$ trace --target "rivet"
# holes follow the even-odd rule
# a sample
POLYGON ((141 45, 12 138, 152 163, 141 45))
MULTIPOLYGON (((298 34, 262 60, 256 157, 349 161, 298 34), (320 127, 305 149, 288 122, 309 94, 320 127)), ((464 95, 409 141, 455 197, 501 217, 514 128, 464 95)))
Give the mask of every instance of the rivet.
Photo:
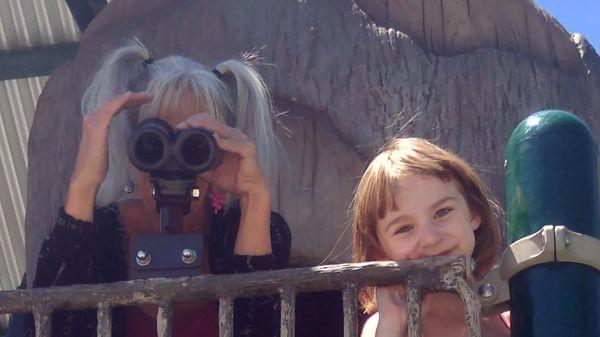
POLYGON ((192 249, 184 249, 182 252, 182 261, 186 264, 191 264, 195 262, 197 258, 196 252, 192 249))
POLYGON ((123 187, 124 192, 128 193, 129 194, 133 193, 135 191, 135 187, 133 183, 134 182, 128 181, 123 187))
POLYGON ((489 298, 493 296, 494 294, 494 288, 490 283, 486 283, 480 286, 478 291, 480 296, 484 298, 489 298))
POLYGON ((144 251, 143 250, 139 250, 136 254, 136 263, 140 266, 144 267, 149 265, 151 261, 151 256, 144 251))

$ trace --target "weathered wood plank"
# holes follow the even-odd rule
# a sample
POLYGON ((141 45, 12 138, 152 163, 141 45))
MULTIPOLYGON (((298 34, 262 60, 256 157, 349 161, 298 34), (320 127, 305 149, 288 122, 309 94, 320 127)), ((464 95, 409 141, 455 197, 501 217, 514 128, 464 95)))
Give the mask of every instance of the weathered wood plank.
POLYGON ((50 337, 51 335, 52 323, 51 319, 52 311, 47 305, 35 305, 33 309, 33 314, 35 323, 36 337, 50 337))
POLYGON ((165 301, 160 304, 158 308, 157 317, 157 337, 171 337, 172 333, 173 308, 173 303, 170 301, 165 301))
POLYGON ((296 293, 290 286, 286 286, 281 289, 280 293, 281 301, 281 308, 280 329, 281 337, 295 337, 295 313, 296 293))
POLYGON ((476 293, 471 288, 464 279, 456 278, 454 285, 456 291, 460 296, 463 302, 465 309, 465 319, 467 324, 468 336, 471 337, 482 337, 480 314, 481 314, 481 304, 476 293))
POLYGON ((420 320, 421 316, 421 292, 417 289, 413 287, 409 284, 407 288, 406 308, 407 312, 408 330, 408 337, 422 337, 421 328, 421 324, 420 320))
POLYGON ((219 337, 233 337, 233 321, 234 317, 233 312, 233 299, 229 297, 219 298, 219 337))
POLYGON ((112 307, 102 304, 98 306, 97 313, 97 335, 100 337, 111 337, 112 333, 112 307))
POLYGON ((27 290, 0 291, 0 313, 23 312, 31 311, 34 305, 41 302, 51 304, 54 309, 95 308, 99 302, 113 307, 132 304, 151 303, 157 304, 166 299, 177 300, 198 299, 212 299, 222 297, 250 297, 277 294, 282 284, 288 284, 298 292, 313 291, 341 290, 351 283, 360 287, 369 285, 382 286, 401 283, 411 275, 411 279, 418 281, 418 287, 436 290, 449 289, 445 281, 450 278, 466 276, 466 257, 436 257, 422 260, 395 262, 376 262, 330 265, 308 268, 287 269, 246 274, 224 275, 206 275, 190 278, 180 278, 124 281, 109 284, 83 285, 31 289, 27 290))
POLYGON ((344 289, 343 294, 343 303, 344 325, 344 337, 358 337, 358 324, 357 297, 358 287, 354 284, 350 284, 344 289))

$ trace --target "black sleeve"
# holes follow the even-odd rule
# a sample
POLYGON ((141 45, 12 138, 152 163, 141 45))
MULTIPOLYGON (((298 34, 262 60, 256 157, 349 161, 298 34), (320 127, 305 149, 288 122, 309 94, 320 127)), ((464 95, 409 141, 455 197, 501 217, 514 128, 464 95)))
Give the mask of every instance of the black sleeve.
MULTIPOLYGON (((111 282, 117 281, 120 277, 119 272, 122 268, 122 227, 118 222, 116 210, 108 208, 99 208, 94 213, 94 222, 83 221, 74 218, 68 214, 61 208, 55 225, 51 233, 43 242, 37 261, 37 270, 33 283, 33 287, 43 287, 111 282)), ((73 336, 96 336, 96 309, 86 310, 68 310, 55 312, 52 317, 52 337, 73 336)), ((14 315, 13 320, 22 320, 23 335, 14 330, 14 337, 21 336, 35 336, 33 314, 25 314, 20 318, 14 315)))
MULTIPOLYGON (((235 255, 233 251, 239 223, 239 209, 231 209, 225 221, 212 226, 215 232, 211 231, 211 253, 217 254, 211 256, 211 271, 218 274, 244 273, 285 268, 288 266, 291 247, 291 232, 286 222, 282 216, 274 212, 271 213, 270 233, 272 248, 272 254, 257 256, 235 255)), ((264 297, 248 298, 239 298, 234 301, 234 335, 248 337, 252 336, 261 337, 279 336, 279 327, 280 307, 278 294, 264 297)))

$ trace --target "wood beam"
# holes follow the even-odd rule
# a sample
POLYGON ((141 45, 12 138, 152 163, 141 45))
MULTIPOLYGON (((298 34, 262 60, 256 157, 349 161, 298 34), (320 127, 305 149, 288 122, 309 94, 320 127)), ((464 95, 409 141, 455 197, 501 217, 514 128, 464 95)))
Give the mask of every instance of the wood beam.
POLYGON ((50 75, 57 67, 63 63, 72 59, 75 55, 78 47, 78 43, 71 43, 49 46, 45 46, 13 51, 0 53, 0 80, 6 80, 22 78, 35 77, 50 75))

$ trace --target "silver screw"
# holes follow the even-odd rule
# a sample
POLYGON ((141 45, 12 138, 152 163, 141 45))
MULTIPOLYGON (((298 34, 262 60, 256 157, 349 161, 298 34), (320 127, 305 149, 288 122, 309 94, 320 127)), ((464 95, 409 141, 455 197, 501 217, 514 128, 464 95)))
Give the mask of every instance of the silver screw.
POLYGON ((196 252, 192 249, 184 249, 182 252, 182 261, 186 264, 191 264, 195 262, 197 258, 196 252))
POLYGON ((480 296, 487 299, 488 298, 492 297, 494 294, 494 288, 490 283, 486 283, 480 286, 478 291, 480 296))
POLYGON ((143 250, 139 250, 136 254, 136 263, 140 266, 144 267, 149 265, 151 261, 151 256, 144 251, 143 250))
POLYGON ((130 194, 134 192, 135 188, 134 184, 130 181, 128 181, 123 187, 124 192, 130 194))

